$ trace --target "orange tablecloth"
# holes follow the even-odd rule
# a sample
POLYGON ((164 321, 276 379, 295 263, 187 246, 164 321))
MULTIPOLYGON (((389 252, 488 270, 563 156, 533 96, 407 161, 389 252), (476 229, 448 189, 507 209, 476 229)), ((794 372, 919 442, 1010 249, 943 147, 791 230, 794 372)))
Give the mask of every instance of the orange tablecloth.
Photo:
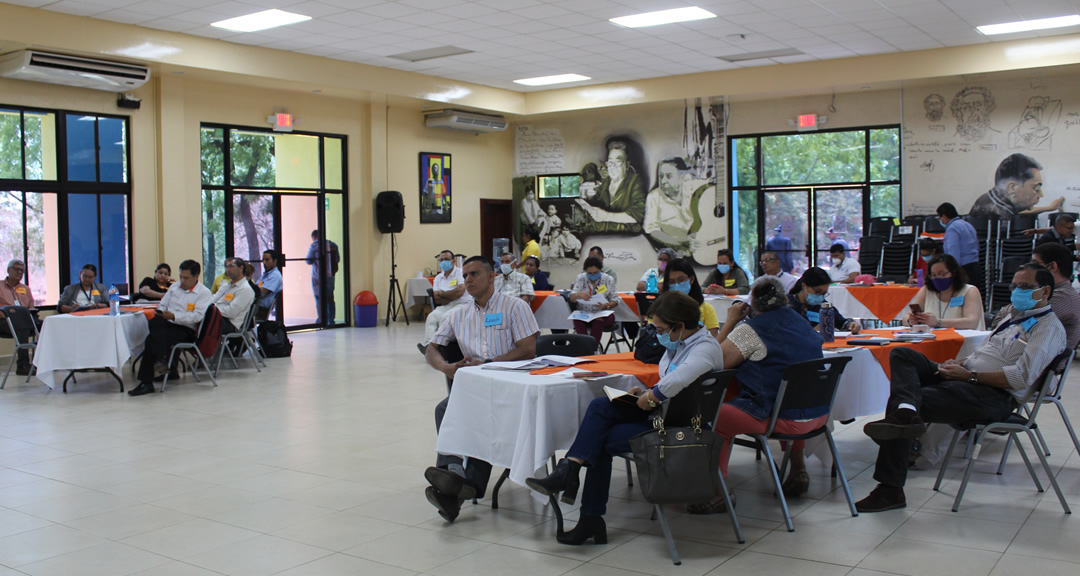
POLYGON ((923 232, 919 237, 924 237, 936 239, 944 239, 945 233, 935 233, 923 232))
POLYGON ((885 322, 890 322, 903 310, 917 293, 919 288, 897 285, 891 286, 845 286, 850 295, 861 303, 873 313, 875 317, 885 322))
MULTIPOLYGON (((534 291, 534 298, 530 303, 532 311, 535 313, 546 298, 552 296, 562 297, 555 291, 534 291)), ((633 294, 619 294, 619 296, 632 312, 639 315, 636 299, 633 294)))
MULTIPOLYGON (((652 387, 660 381, 658 364, 648 364, 634 359, 632 351, 627 353, 586 356, 582 358, 595 361, 577 365, 577 367, 591 371, 606 372, 610 374, 624 374, 634 376, 648 387, 652 387)), ((552 374, 566 369, 565 366, 535 370, 529 373, 539 375, 552 374)))
MULTIPOLYGON (((906 343, 892 343, 881 346, 866 346, 879 362, 887 376, 891 377, 889 358, 892 349, 900 346, 913 348, 931 360, 939 363, 956 357, 964 343, 964 337, 951 328, 935 330, 936 340, 906 343)), ((823 345, 824 349, 843 347, 848 346, 847 340, 854 340, 871 335, 876 336, 893 337, 895 330, 866 330, 855 336, 845 339, 840 339, 823 345)))
MULTIPOLYGON (((119 310, 133 312, 141 312, 146 316, 148 321, 154 317, 155 313, 155 308, 146 308, 138 306, 121 306, 119 310)), ((100 309, 86 310, 72 313, 72 315, 81 316, 86 316, 105 315, 109 313, 109 308, 98 308, 100 309)))

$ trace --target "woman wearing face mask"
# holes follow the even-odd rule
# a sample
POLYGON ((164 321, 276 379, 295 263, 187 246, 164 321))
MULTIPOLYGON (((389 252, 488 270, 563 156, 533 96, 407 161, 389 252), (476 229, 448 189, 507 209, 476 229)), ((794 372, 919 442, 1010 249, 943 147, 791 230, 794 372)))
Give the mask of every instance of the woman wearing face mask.
POLYGON ((579 545, 592 538, 595 544, 607 544, 606 526, 603 519, 610 486, 613 455, 630 451, 629 438, 651 429, 650 414, 664 399, 673 397, 705 373, 722 368, 724 361, 720 344, 698 325, 699 305, 693 299, 677 291, 669 291, 658 298, 649 309, 661 343, 666 349, 659 365, 660 380, 650 391, 635 387, 629 392, 638 397, 636 405, 609 401, 605 395, 590 403, 573 444, 551 474, 544 478, 531 478, 526 481, 528 486, 546 496, 561 492, 563 502, 574 503, 579 485, 579 473, 582 466, 587 467, 578 525, 573 529, 556 537, 562 544, 579 545))
POLYGON ((924 274, 924 283, 929 281, 929 262, 935 257, 943 253, 940 243, 932 239, 924 238, 919 241, 919 249, 920 255, 916 262, 915 267, 907 283, 913 286, 917 281, 917 274, 918 270, 922 270, 924 274))
MULTIPOLYGON (((598 258, 590 257, 585 260, 583 266, 584 272, 578 275, 572 287, 569 297, 571 303, 576 304, 576 310, 592 313, 605 310, 614 310, 618 304, 618 296, 615 285, 615 281, 608 275, 601 272, 602 264, 598 258)), ((588 322, 577 320, 572 321, 577 334, 591 334, 596 341, 599 349, 604 327, 614 325, 614 314, 608 315, 588 322)))
MULTIPOLYGON (((831 280, 828 273, 819 267, 813 267, 808 269, 792 288, 788 295, 788 306, 800 315, 807 319, 814 328, 818 327, 821 304, 825 302, 831 280)), ((833 307, 834 323, 835 329, 839 331, 849 331, 854 335, 862 329, 857 321, 847 319, 833 307)))
MULTIPOLYGON (((795 363, 822 358, 820 335, 804 322, 800 321, 796 312, 786 305, 783 283, 775 277, 765 276, 754 281, 751 291, 751 306, 755 315, 746 322, 741 322, 749 310, 745 304, 737 303, 731 307, 719 339, 723 354, 725 369, 737 368, 738 396, 721 407, 715 431, 728 439, 721 454, 720 472, 726 479, 732 438, 740 434, 766 432, 784 370, 795 363)), ((780 414, 775 430, 785 434, 802 434, 820 427, 828 417, 828 406, 780 414)), ((786 497, 797 497, 807 492, 810 480, 805 470, 802 440, 791 445, 790 472, 781 487, 786 497)), ((691 505, 687 509, 692 515, 727 512, 725 501, 719 497, 709 502, 691 505)))
POLYGON ((963 269, 951 255, 939 255, 929 262, 929 274, 924 281, 924 285, 911 302, 922 307, 923 312, 919 314, 909 313, 903 322, 907 325, 922 324, 937 328, 950 327, 957 329, 967 329, 986 330, 980 291, 974 286, 966 284, 967 276, 963 269))
POLYGON ((732 296, 749 294, 750 283, 744 270, 736 263, 730 250, 721 248, 718 252, 716 269, 710 272, 706 279, 704 293, 709 294, 715 294, 732 296))
POLYGON ((657 267, 648 269, 642 276, 637 285, 637 292, 645 292, 647 288, 647 280, 651 273, 656 273, 658 284, 658 292, 661 288, 667 264, 678 257, 677 253, 673 249, 665 248, 659 251, 657 255, 657 267))
POLYGON ((712 305, 704 303, 702 290, 696 278, 696 274, 688 259, 675 259, 668 263, 665 270, 661 292, 676 291, 686 294, 699 303, 700 321, 708 332, 715 337, 719 332, 719 324, 716 312, 712 305))

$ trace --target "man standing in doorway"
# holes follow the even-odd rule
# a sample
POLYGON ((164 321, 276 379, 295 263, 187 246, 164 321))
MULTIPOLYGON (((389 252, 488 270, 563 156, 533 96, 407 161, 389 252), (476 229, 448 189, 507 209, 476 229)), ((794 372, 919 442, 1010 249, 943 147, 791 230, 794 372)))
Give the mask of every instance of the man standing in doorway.
POLYGON ((312 266, 311 270, 312 286, 317 312, 317 323, 321 324, 323 319, 320 295, 320 278, 326 277, 326 296, 327 324, 333 326, 336 316, 336 309, 334 297, 335 277, 339 269, 340 256, 338 246, 330 240, 320 241, 320 234, 318 230, 313 230, 311 234, 312 243, 305 259, 306 263, 312 266))

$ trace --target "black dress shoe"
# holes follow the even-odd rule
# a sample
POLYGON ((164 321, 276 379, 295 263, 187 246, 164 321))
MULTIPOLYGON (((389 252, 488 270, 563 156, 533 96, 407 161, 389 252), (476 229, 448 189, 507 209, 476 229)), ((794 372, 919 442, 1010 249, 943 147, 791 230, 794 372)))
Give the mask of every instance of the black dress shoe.
POLYGON ((916 411, 908 409, 897 409, 883 419, 869 423, 864 426, 864 434, 875 440, 913 439, 922 436, 926 429, 926 425, 916 411))
POLYGON ((444 468, 430 467, 425 470, 425 478, 439 493, 459 499, 464 500, 475 498, 477 493, 476 489, 467 479, 444 468))
POLYGON ((563 493, 561 499, 564 503, 571 504, 575 502, 579 484, 579 475, 581 464, 563 457, 558 463, 552 473, 544 478, 526 478, 526 484, 535 491, 549 496, 559 492, 563 493))
MULTIPOLYGON (((174 380, 179 378, 178 372, 174 370, 168 373, 168 378, 174 380)), ((154 382, 163 382, 165 379, 165 375, 154 376, 154 382)))
POLYGON ((427 347, 422 343, 418 343, 417 346, 418 349, 421 354, 426 356, 426 351, 427 347))
POLYGON ((597 544, 607 544, 606 524, 601 516, 597 516, 581 514, 577 525, 570 531, 556 536, 559 543, 570 545, 580 545, 591 539, 597 544))
POLYGON ((453 522, 459 514, 461 503, 459 499, 441 493, 435 488, 429 485, 425 490, 426 499, 437 508, 439 515, 448 522, 453 522))
POLYGON ((140 383, 137 387, 133 389, 128 392, 129 396, 139 396, 154 393, 155 389, 152 383, 145 383, 140 383))
POLYGON ((906 498, 902 487, 895 487, 879 484, 867 497, 855 503, 856 511, 864 513, 871 513, 897 509, 901 509, 906 507, 906 498))

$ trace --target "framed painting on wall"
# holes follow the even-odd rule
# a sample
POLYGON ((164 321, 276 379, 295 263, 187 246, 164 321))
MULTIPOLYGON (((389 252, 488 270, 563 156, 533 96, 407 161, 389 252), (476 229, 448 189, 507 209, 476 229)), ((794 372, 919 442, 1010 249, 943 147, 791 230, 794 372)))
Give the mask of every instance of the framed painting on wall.
POLYGON ((421 152, 419 156, 420 210, 420 223, 451 223, 451 154, 421 152))

